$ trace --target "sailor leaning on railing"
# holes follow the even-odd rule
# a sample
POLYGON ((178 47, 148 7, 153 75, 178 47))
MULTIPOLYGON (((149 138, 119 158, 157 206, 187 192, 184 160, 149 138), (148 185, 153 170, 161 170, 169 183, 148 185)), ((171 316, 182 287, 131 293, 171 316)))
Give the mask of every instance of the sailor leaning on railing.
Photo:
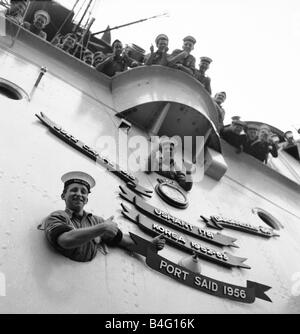
MULTIPOLYGON (((89 49, 90 43, 84 42, 83 34, 85 34, 89 41, 92 33, 78 26, 74 29, 62 35, 61 31, 62 25, 54 36, 47 37, 47 27, 51 20, 49 13, 44 10, 39 10, 34 13, 34 22, 23 22, 31 2, 32 1, 20 0, 21 1, 11 0, 11 6, 6 13, 6 16, 15 23, 20 25, 42 38, 51 41, 52 44, 73 56, 78 58, 93 67, 109 76, 113 76, 118 73, 125 71, 131 67, 147 65, 155 65, 168 66, 185 72, 193 76, 202 84, 209 94, 211 94, 210 79, 205 73, 209 66, 211 59, 207 57, 202 57, 199 66, 199 70, 195 68, 196 60, 191 53, 197 40, 192 36, 186 36, 183 40, 183 44, 182 49, 175 49, 171 54, 167 54, 169 38, 164 34, 160 34, 156 37, 155 42, 157 49, 154 53, 154 46, 150 46, 150 54, 145 55, 143 50, 135 45, 136 49, 131 53, 129 47, 123 49, 123 45, 120 40, 115 40, 111 46, 106 43, 106 47, 100 44, 95 43, 97 51, 89 49), (98 56, 101 52, 101 57, 98 56)), ((55 16, 51 19, 55 21, 55 16)), ((55 22, 51 23, 55 26, 55 22)))
MULTIPOLYGON (((50 30, 47 28, 51 20, 49 13, 44 10, 35 10, 33 22, 23 22, 32 1, 20 0, 11 0, 11 4, 5 15, 10 20, 31 32, 41 38, 51 41, 52 45, 83 61, 89 66, 111 77, 130 68, 138 66, 160 65, 174 68, 187 73, 197 79, 211 96, 212 91, 211 86, 211 79, 206 74, 212 61, 210 57, 200 57, 199 69, 195 68, 196 59, 191 53, 197 40, 192 36, 186 36, 183 40, 183 44, 182 49, 176 49, 172 53, 168 53, 169 37, 164 34, 160 34, 156 37, 155 42, 157 50, 151 45, 149 54, 145 55, 145 51, 134 44, 124 47, 120 40, 116 40, 110 45, 106 42, 98 40, 99 44, 83 42, 85 37, 90 39, 91 33, 76 25, 76 29, 63 34, 61 33, 61 26, 54 36, 50 36, 50 30), (98 46, 97 51, 89 49, 93 45, 98 46), (48 31, 49 37, 46 36, 48 31)), ((244 134, 247 139, 243 145, 239 145, 240 139, 237 140, 239 150, 247 153, 262 161, 266 162, 269 152, 276 158, 278 147, 287 148, 298 144, 290 138, 290 131, 287 132, 284 138, 285 143, 276 145, 271 138, 275 134, 269 131, 268 135, 260 135, 261 129, 255 129, 251 126, 245 128, 244 134), (253 134, 255 139, 251 140, 253 134)), ((232 137, 234 142, 233 145, 236 146, 236 136, 240 136, 235 131, 236 124, 223 129, 224 125, 225 111, 222 105, 227 97, 225 92, 215 93, 213 100, 217 116, 216 127, 222 136, 232 144, 232 137)), ((55 16, 51 19, 55 21, 55 16)))
POLYGON ((24 21, 24 18, 30 2, 24 1, 19 1, 11 0, 11 4, 10 8, 6 11, 6 16, 15 23, 30 31, 32 33, 46 40, 47 38, 47 34, 44 30, 51 20, 50 16, 48 12, 44 10, 38 10, 34 13, 34 17, 33 22, 24 21))

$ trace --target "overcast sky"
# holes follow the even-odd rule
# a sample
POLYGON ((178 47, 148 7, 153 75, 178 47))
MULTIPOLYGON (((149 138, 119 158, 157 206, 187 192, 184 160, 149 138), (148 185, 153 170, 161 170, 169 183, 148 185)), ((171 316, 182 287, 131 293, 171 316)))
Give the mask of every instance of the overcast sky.
MULTIPOLYGON (((196 58, 198 67, 200 56, 208 56, 213 59, 211 66, 207 73, 211 77, 213 94, 219 91, 226 91, 227 99, 224 105, 226 113, 225 121, 229 123, 232 116, 239 115, 245 120, 252 120, 266 122, 279 128, 284 131, 290 129, 294 131, 295 137, 299 137, 294 128, 300 128, 300 108, 298 101, 300 94, 300 0, 157 0, 145 1, 141 0, 99 0, 92 14, 96 19, 92 31, 104 30, 108 24, 112 27, 155 15, 169 12, 168 17, 161 17, 120 29, 112 31, 112 41, 117 38, 125 44, 134 43, 145 49, 147 53, 156 36, 161 33, 167 34, 170 40, 169 47, 171 51, 182 46, 182 39, 187 35, 193 35, 197 40, 193 54, 196 58)), ((58 0, 70 8, 76 0, 58 0)))

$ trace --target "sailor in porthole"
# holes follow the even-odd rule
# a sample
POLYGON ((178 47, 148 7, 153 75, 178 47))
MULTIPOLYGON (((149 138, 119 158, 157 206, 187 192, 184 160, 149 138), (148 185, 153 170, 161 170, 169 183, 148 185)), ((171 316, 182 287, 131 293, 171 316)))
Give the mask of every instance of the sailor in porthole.
MULTIPOLYGON (((66 206, 65 210, 60 210, 53 212, 45 218, 43 223, 46 239, 54 249, 64 256, 74 261, 83 262, 87 262, 93 260, 97 254, 97 250, 100 250, 103 254, 107 254, 107 246, 116 246, 131 250, 131 247, 135 245, 129 234, 122 233, 114 219, 114 215, 107 219, 92 214, 85 211, 84 208, 87 203, 91 188, 95 186, 96 182, 91 176, 83 172, 77 171, 65 173, 62 177, 64 185, 63 191, 61 197, 65 202, 66 206)), ((162 236, 158 236, 151 241, 155 251, 158 251, 164 248, 165 240, 162 236)))
POLYGON ((186 191, 190 191, 193 185, 192 176, 192 163, 185 161, 182 165, 181 169, 175 161, 175 153, 178 143, 174 138, 169 138, 165 136, 162 136, 159 141, 159 142, 152 150, 147 163, 147 173, 156 172, 161 175, 167 178, 174 180, 186 191))

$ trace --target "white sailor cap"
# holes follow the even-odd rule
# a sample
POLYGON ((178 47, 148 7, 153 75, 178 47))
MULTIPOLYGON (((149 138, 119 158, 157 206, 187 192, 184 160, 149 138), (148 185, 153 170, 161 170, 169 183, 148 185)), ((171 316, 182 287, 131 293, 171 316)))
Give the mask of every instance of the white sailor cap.
POLYGON ((37 10, 34 14, 34 16, 35 20, 37 16, 41 16, 45 17, 47 21, 46 20, 46 24, 47 26, 50 22, 51 21, 50 16, 45 10, 37 10))
POLYGON ((62 182, 63 182, 65 187, 73 183, 77 183, 85 185, 88 189, 89 193, 90 191, 90 189, 94 187, 96 183, 93 177, 86 173, 79 171, 72 171, 65 174, 61 177, 62 182))

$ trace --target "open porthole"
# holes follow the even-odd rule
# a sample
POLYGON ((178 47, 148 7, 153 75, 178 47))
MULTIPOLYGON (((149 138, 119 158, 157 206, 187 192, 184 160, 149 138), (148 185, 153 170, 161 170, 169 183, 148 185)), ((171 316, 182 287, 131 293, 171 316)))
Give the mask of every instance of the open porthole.
POLYGON ((251 211, 255 214, 257 214, 260 219, 266 224, 270 227, 276 230, 279 230, 284 227, 276 218, 266 211, 260 208, 255 208, 251 211))
POLYGON ((4 79, 0 78, 0 95, 13 100, 20 100, 26 97, 26 93, 20 88, 16 85, 11 82, 4 79))

